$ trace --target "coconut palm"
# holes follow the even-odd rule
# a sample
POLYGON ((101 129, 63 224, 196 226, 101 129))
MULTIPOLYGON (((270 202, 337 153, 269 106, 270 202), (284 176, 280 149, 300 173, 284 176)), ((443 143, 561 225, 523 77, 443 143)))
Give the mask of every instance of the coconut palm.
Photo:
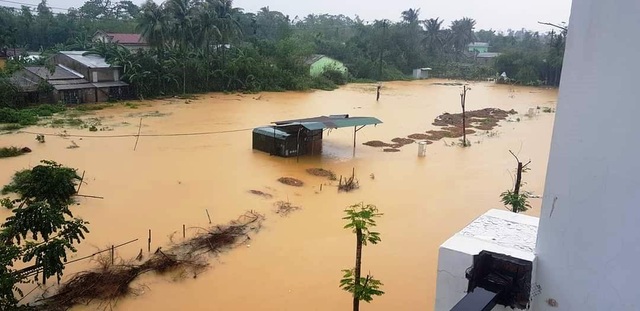
POLYGON ((475 20, 470 18, 465 17, 461 19, 453 21, 450 27, 452 35, 451 42, 456 52, 460 53, 466 50, 467 45, 475 40, 475 35, 474 30, 476 22, 475 20))
POLYGON ((420 8, 416 9, 411 8, 407 10, 406 10, 401 13, 402 20, 406 23, 411 24, 417 24, 419 21, 420 8))
POLYGON ((425 30, 425 34, 424 43, 429 51, 430 55, 434 55, 441 51, 444 43, 444 34, 441 26, 444 21, 437 18, 432 18, 424 21, 425 30))
POLYGON ((166 4, 167 10, 172 22, 170 27, 173 40, 183 49, 187 47, 187 45, 194 43, 194 27, 195 11, 196 11, 193 0, 169 0, 166 4))
POLYGON ((151 0, 147 0, 141 7, 141 12, 138 19, 138 24, 136 28, 151 46, 156 47, 163 47, 167 42, 169 31, 169 17, 161 7, 151 0))

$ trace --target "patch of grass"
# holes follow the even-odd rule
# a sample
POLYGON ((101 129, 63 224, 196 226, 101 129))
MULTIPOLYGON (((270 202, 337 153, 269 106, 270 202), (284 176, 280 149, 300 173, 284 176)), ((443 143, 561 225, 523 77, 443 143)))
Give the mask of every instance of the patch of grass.
POLYGON ((24 127, 23 125, 17 124, 6 124, 1 126, 0 125, 0 130, 5 131, 9 131, 18 130, 24 127))
POLYGON ((51 121, 51 126, 54 127, 62 127, 67 126, 76 127, 80 127, 85 125, 85 123, 82 119, 71 117, 66 117, 68 118, 60 119, 55 119, 51 121))
POLYGON ((0 148, 0 158, 4 158, 20 156, 20 155, 24 154, 24 150, 23 152, 20 148, 13 146, 10 147, 4 147, 0 148))
POLYGON ((78 106, 74 109, 77 111, 93 111, 102 110, 113 106, 113 104, 83 104, 78 106))
POLYGON ((123 105, 126 107, 133 109, 137 109, 139 106, 140 105, 129 102, 127 102, 123 105))
POLYGON ((28 108, 21 109, 5 108, 0 108, 0 123, 5 123, 18 124, 22 126, 34 125, 38 122, 40 118, 45 117, 49 117, 56 113, 62 112, 66 109, 64 106, 58 105, 48 105, 44 105, 36 106, 28 108))
POLYGON ((542 110, 542 112, 547 113, 552 113, 556 111, 553 108, 549 107, 543 107, 542 110))

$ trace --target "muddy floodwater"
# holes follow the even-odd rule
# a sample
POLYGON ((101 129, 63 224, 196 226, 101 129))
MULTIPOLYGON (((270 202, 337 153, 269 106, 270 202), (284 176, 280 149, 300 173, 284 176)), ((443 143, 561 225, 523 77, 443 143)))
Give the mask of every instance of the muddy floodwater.
MULTIPOLYGON (((524 174, 525 189, 542 196, 554 114, 542 112, 546 106, 555 110, 557 90, 471 82, 467 98, 467 111, 491 107, 518 111, 490 132, 480 131, 468 137, 472 147, 449 146, 458 139, 445 139, 428 145, 426 158, 418 158, 418 144, 409 144, 392 153, 361 144, 373 140, 385 141, 438 128, 430 124, 440 113, 460 113, 460 86, 433 84, 452 81, 429 81, 384 83, 380 102, 375 102, 375 84, 352 84, 331 92, 320 91, 249 94, 204 94, 193 100, 173 99, 137 102, 133 105, 119 105, 84 115, 79 118, 99 120, 104 131, 73 128, 29 127, 24 131, 92 135, 136 134, 142 116, 141 134, 225 132, 200 136, 140 137, 134 152, 135 137, 115 138, 81 138, 46 135, 46 144, 37 143, 33 134, 21 133, 0 135, 0 146, 28 146, 33 152, 16 158, 0 159, 0 182, 6 185, 14 171, 32 166, 46 158, 86 172, 81 194, 100 196, 105 199, 79 198, 80 206, 71 207, 75 214, 90 222, 90 233, 70 260, 134 239, 140 240, 115 250, 119 257, 134 258, 142 249, 146 255, 148 229, 152 230, 152 249, 182 240, 182 224, 190 235, 198 227, 209 227, 207 209, 214 224, 228 223, 250 209, 266 215, 262 230, 242 246, 210 259, 211 267, 196 278, 177 279, 165 276, 144 275, 137 283, 139 295, 120 300, 112 310, 347 310, 352 306, 349 294, 338 288, 341 271, 354 265, 355 236, 343 228, 343 208, 360 201, 377 205, 384 215, 379 221, 382 243, 363 248, 363 269, 382 281, 386 294, 363 306, 366 310, 432 310, 434 305, 438 247, 449 237, 490 208, 503 208, 498 194, 512 187, 512 174, 516 164, 509 149, 525 161, 531 160, 530 171, 524 174), (385 123, 359 130, 355 158, 353 154, 353 127, 325 132, 322 154, 298 159, 273 157, 251 149, 251 128, 282 120, 334 114, 377 117, 385 123), (310 168, 323 168, 347 176, 354 170, 361 188, 349 193, 337 193, 337 183, 305 172, 310 168), (274 203, 282 199, 303 208, 283 217, 275 212, 274 203), (287 186, 277 181, 280 177, 292 177, 304 181, 303 187, 287 186), (253 194, 250 189, 269 193, 272 197, 253 194), (66 148, 75 143, 79 148, 66 148)), ((94 264, 88 260, 70 264, 65 271, 65 278, 94 264)), ((541 200, 533 198, 529 214, 538 216, 541 200)), ((75 308, 82 311, 100 308, 97 304, 75 308)), ((10 212, 1 210, 0 216, 3 220, 10 212)), ((34 300, 40 290, 27 297, 34 300)))

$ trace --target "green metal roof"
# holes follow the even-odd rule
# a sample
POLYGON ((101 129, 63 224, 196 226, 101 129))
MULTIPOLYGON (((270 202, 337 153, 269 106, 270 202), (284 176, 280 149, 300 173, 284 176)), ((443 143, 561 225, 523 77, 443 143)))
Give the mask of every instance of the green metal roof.
POLYGON ((300 125, 310 130, 317 130, 329 128, 335 129, 347 127, 371 125, 382 123, 379 119, 372 117, 350 117, 347 115, 334 115, 330 116, 324 116, 311 118, 272 122, 279 126, 292 125, 300 125))
POLYGON ((284 139, 291 135, 274 127, 257 127, 259 128, 254 128, 253 133, 258 133, 264 135, 268 137, 274 137, 280 139, 284 139))

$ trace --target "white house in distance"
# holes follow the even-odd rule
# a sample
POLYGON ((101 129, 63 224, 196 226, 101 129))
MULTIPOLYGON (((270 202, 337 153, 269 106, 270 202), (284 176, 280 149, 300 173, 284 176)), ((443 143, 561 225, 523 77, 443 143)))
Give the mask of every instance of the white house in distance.
POLYGON ((435 310, 493 310, 526 309, 535 311, 640 310, 637 281, 640 277, 638 262, 640 258, 640 190, 640 149, 638 145, 636 116, 640 114, 640 107, 634 91, 637 83, 635 76, 640 69, 637 59, 640 41, 631 39, 640 27, 640 2, 636 0, 581 0, 573 2, 561 84, 540 218, 489 211, 446 242, 440 247, 435 310))

